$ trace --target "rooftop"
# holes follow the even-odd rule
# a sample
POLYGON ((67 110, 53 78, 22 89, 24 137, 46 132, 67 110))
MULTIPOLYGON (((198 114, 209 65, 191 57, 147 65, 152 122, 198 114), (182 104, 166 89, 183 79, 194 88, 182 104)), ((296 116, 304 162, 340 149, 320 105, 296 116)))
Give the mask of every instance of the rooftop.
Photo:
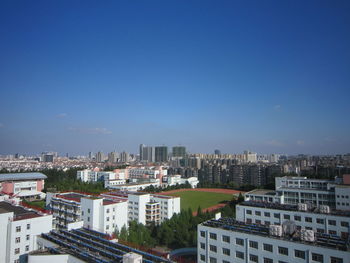
MULTIPOLYGON (((321 210, 317 207, 314 207, 305 211, 298 210, 298 206, 297 205, 283 204, 266 202, 252 201, 245 201, 239 204, 243 206, 258 207, 263 208, 280 210, 289 211, 293 211, 311 213, 324 214, 326 214, 319 211, 321 210)), ((330 215, 341 216, 350 217, 350 211, 336 210, 331 210, 330 213, 326 213, 330 215)))
POLYGON ((50 233, 40 235, 44 238, 60 246, 55 248, 57 252, 63 251, 85 261, 95 263, 104 263, 121 262, 124 255, 131 252, 142 255, 144 263, 159 262, 170 262, 170 261, 143 251, 138 250, 116 242, 112 242, 104 238, 102 233, 83 228, 69 231, 62 230, 60 231, 51 231, 50 233))
POLYGON ((277 194, 276 193, 274 190, 262 189, 255 189, 251 191, 246 193, 246 195, 252 194, 261 195, 269 195, 273 196, 277 194))
POLYGON ((209 220, 201 224, 201 225, 214 228, 219 228, 224 229, 228 231, 238 232, 242 232, 246 234, 255 235, 271 238, 280 239, 291 242, 303 243, 306 245, 320 246, 332 249, 336 249, 349 252, 350 248, 346 241, 335 235, 316 233, 316 237, 315 241, 309 241, 301 240, 300 234, 301 233, 297 231, 291 235, 277 236, 270 235, 269 228, 261 225, 252 224, 248 224, 243 222, 237 221, 233 218, 221 218, 217 220, 209 220))
POLYGON ((8 173, 4 174, 0 174, 0 182, 7 181, 11 181, 28 180, 32 180, 47 179, 47 176, 41 173, 8 173))
POLYGON ((71 192, 67 193, 62 193, 57 195, 57 196, 55 197, 64 199, 77 202, 81 202, 81 198, 86 197, 88 197, 88 195, 83 194, 74 192, 71 192))
POLYGON ((14 214, 14 220, 20 220, 38 217, 42 216, 36 211, 27 209, 21 206, 16 205, 3 201, 4 202, 0 202, 0 214, 4 213, 8 213, 13 212, 14 214))

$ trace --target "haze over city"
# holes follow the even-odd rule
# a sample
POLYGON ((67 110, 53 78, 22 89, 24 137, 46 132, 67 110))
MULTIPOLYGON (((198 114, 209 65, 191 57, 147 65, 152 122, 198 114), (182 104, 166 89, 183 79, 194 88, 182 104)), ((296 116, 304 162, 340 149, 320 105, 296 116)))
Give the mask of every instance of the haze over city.
POLYGON ((29 154, 47 151, 75 154, 86 154, 90 151, 119 151, 138 152, 138 144, 157 145, 185 145, 190 152, 213 152, 216 148, 225 153, 241 152, 246 149, 264 153, 285 153, 336 154, 348 153, 350 148, 350 104, 350 1, 146 1, 142 2, 116 1, 1 1, 0 6, 0 82, 1 92, 0 115, 0 154, 29 154))

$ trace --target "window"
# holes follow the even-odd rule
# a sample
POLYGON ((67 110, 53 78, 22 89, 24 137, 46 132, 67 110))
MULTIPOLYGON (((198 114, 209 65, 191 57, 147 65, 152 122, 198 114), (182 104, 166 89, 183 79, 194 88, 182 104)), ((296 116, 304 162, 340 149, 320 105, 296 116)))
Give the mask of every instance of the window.
POLYGON ((247 218, 246 221, 246 223, 250 224, 251 222, 252 224, 252 219, 251 218, 247 218))
POLYGON ((305 251, 297 250, 295 250, 295 257, 303 259, 305 259, 305 251))
POLYGON ((222 250, 224 255, 230 256, 230 249, 224 248, 222 250))
POLYGON ((261 212, 259 211, 255 211, 255 215, 260 216, 261 216, 261 212))
POLYGON ((244 253, 239 251, 236 251, 236 257, 242 259, 244 259, 244 253))
POLYGON ((261 220, 256 219, 255 222, 257 224, 261 224, 261 220))
POLYGON ((25 251, 29 251, 29 245, 26 245, 25 250, 25 251))
POLYGON ((215 233, 210 233, 210 239, 217 240, 217 234, 215 233))
POLYGON ((264 221, 264 224, 268 226, 270 225, 270 222, 268 221, 264 221))
POLYGON ((240 238, 236 238, 236 245, 240 245, 243 246, 244 244, 244 240, 240 238))
POLYGON ((317 218, 316 221, 318 224, 324 224, 324 219, 317 218))
POLYGON ((335 226, 336 225, 336 221, 334 220, 328 220, 329 225, 331 225, 335 226))
POLYGON ((305 222, 313 223, 312 222, 312 218, 310 217, 305 217, 305 222))
POLYGON ((20 252, 20 248, 16 248, 14 252, 15 254, 19 254, 20 252))
POLYGON ((278 247, 278 250, 279 254, 284 255, 288 255, 288 248, 284 247, 278 247))
POLYGON ((17 226, 16 228, 16 232, 20 232, 21 230, 21 226, 17 226))
POLYGON ((273 260, 269 258, 264 258, 264 261, 262 262, 267 263, 273 263, 273 260))
POLYGON ((273 246, 270 244, 265 244, 264 242, 263 247, 263 249, 266 251, 273 252, 273 246))
POLYGON ((109 229, 109 225, 107 225, 106 227, 107 231, 109 229))
POLYGON ((258 242, 254 241, 249 241, 249 246, 252 248, 258 249, 258 242))
POLYGON ((341 226, 344 227, 349 227, 349 223, 347 222, 341 221, 341 226))
POLYGON ((90 209, 88 209, 88 213, 90 213, 90 209))
POLYGON ((90 217, 89 218, 88 216, 87 221, 90 222, 90 217))
POLYGON ((107 223, 109 221, 109 217, 107 217, 107 223))
POLYGON ((20 263, 19 259, 15 259, 17 260, 14 260, 14 263, 20 263))
POLYGON ((270 217, 270 212, 264 212, 264 216, 266 217, 270 217))
POLYGON ((27 224, 27 230, 31 229, 30 228, 30 224, 27 224))
POLYGON ((26 240, 30 240, 30 235, 26 235, 26 240))
POLYGON ((15 239, 15 243, 20 243, 20 237, 16 237, 15 239))
POLYGON ((331 256, 331 260, 330 263, 343 263, 343 259, 342 258, 332 257, 331 256))
POLYGON ((231 263, 229 261, 223 260, 222 263, 231 263))
POLYGON ((249 257, 250 261, 254 262, 258 262, 258 256, 256 255, 250 254, 249 257))
POLYGON ((229 236, 223 235, 222 237, 222 241, 228 243, 230 243, 230 237, 229 236))
POLYGON ((105 211, 108 213, 111 211, 108 209, 105 211))
POLYGON ((337 232, 333 230, 329 230, 329 232, 328 230, 329 234, 333 235, 337 235, 337 232))
POLYGON ((315 253, 312 253, 312 260, 314 261, 323 263, 323 255, 315 253))
POLYGON ((286 215, 285 213, 284 217, 285 218, 283 219, 290 220, 290 215, 286 215))
POLYGON ((247 214, 251 215, 252 213, 252 211, 251 210, 247 210, 247 214))
POLYGON ((294 220, 297 221, 301 221, 301 216, 294 216, 294 220))
POLYGON ((316 231, 319 233, 324 233, 325 232, 324 229, 317 228, 316 231))
POLYGON ((202 243, 201 241, 200 245, 201 249, 205 249, 205 243, 202 243))
POLYGON ((213 257, 210 257, 210 263, 217 263, 217 259, 213 257))
POLYGON ((203 261, 205 261, 205 255, 201 254, 200 256, 200 260, 203 261))
POLYGON ((84 216, 84 211, 81 212, 82 216, 84 216))
POLYGON ((210 251, 215 252, 217 252, 217 247, 214 245, 210 245, 210 251))
POLYGON ((200 235, 201 237, 205 237, 205 231, 200 231, 200 235))
POLYGON ((278 213, 274 213, 274 218, 280 218, 280 214, 278 213))

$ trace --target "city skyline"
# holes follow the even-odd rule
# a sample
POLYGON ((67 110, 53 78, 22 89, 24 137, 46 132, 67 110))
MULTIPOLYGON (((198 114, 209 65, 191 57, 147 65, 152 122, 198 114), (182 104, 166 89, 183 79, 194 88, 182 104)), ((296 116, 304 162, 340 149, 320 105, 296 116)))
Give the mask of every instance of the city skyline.
POLYGON ((346 1, 259 1, 243 2, 229 1, 213 2, 209 1, 143 2, 137 3, 106 1, 102 3, 61 1, 55 3, 43 1, 29 2, 0 2, 0 28, 3 37, 0 46, 0 83, 2 98, 0 105, 0 154, 32 154, 47 151, 67 152, 73 155, 99 151, 110 152, 115 150, 137 153, 140 144, 159 146, 163 145, 172 146, 183 145, 192 153, 213 153, 216 148, 223 153, 240 153, 247 149, 260 153, 309 154, 344 154, 350 152, 350 109, 348 105, 350 77, 350 3, 346 1))

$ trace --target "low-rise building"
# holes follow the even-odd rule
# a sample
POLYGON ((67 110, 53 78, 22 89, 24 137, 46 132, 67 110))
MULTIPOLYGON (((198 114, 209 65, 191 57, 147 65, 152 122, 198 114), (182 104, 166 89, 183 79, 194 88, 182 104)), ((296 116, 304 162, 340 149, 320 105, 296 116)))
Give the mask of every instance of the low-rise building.
POLYGON ((46 175, 39 173, 11 173, 9 174, 0 174, 0 192, 4 194, 21 198, 29 199, 38 198, 44 198, 45 194, 42 191, 44 187, 44 180, 47 179, 46 175))
POLYGON ((0 204, 0 257, 0 263, 16 263, 23 262, 19 260, 30 252, 37 249, 37 235, 50 232, 52 229, 52 215, 40 213, 6 201, 2 201, 0 204))

